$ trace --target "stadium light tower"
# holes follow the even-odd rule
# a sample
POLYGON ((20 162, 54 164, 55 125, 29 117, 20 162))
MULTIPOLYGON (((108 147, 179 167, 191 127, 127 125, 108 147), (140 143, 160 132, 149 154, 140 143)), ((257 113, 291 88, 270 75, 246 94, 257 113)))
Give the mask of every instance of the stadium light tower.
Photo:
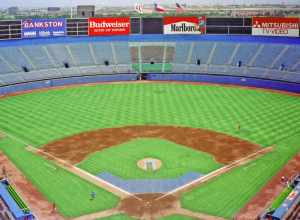
POLYGON ((70 17, 73 18, 73 4, 72 0, 70 0, 71 11, 70 14, 71 12, 70 17))

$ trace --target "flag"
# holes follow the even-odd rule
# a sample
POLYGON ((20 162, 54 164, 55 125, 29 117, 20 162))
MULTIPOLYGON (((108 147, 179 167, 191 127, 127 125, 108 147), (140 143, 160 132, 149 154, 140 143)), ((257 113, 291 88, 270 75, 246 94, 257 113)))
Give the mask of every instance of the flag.
POLYGON ((183 6, 182 6, 178 3, 176 3, 176 12, 179 13, 184 12, 184 10, 183 6))
POLYGON ((143 4, 139 3, 136 3, 135 6, 135 11, 139 13, 139 14, 143 14, 143 10, 144 8, 143 4))
POLYGON ((154 7, 155 11, 160 12, 166 12, 167 10, 163 7, 155 3, 154 2, 154 7))

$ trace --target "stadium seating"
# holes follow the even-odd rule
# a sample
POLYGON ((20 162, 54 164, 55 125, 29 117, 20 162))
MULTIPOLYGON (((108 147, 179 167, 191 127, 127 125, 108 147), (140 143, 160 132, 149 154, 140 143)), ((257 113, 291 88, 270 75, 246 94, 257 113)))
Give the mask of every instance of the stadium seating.
POLYGON ((202 37, 189 39, 181 38, 175 39, 166 37, 155 42, 152 36, 136 36, 131 40, 116 40, 112 41, 86 38, 61 38, 57 42, 54 38, 46 42, 35 43, 35 40, 19 41, 9 42, 0 45, 0 86, 39 80, 55 79, 65 77, 73 77, 112 74, 124 74, 140 72, 163 73, 183 73, 206 74, 249 77, 300 83, 300 46, 297 42, 293 43, 276 42, 276 40, 264 41, 240 37, 235 40, 220 37, 215 41, 209 36, 202 40, 202 37))
POLYGON ((91 44, 93 49, 93 52, 95 56, 96 60, 96 64, 99 65, 105 65, 105 61, 108 61, 109 64, 114 64, 113 54, 112 49, 112 44, 109 42, 97 42, 91 44))
POLYGON ((70 52, 64 44, 50 44, 46 46, 48 52, 56 65, 56 67, 64 67, 65 62, 66 63, 70 66, 74 66, 75 65, 74 61, 71 56, 70 52))
POLYGON ((213 64, 220 65, 229 64, 231 58, 235 49, 239 44, 234 43, 230 43, 220 42, 221 43, 217 43, 214 52, 213 50, 212 58, 210 63, 213 64))
POLYGON ((66 46, 69 48, 71 57, 72 57, 76 66, 85 66, 96 65, 96 61, 94 56, 92 56, 91 50, 91 44, 87 43, 84 44, 78 43, 74 44, 70 44, 66 46))
POLYGON ((19 47, 4 47, 0 48, 0 54, 1 56, 5 61, 11 67, 8 72, 21 72, 23 71, 23 67, 27 67, 29 71, 30 70, 33 69, 32 65, 30 64, 24 55, 19 47), (11 71, 12 70, 14 71, 11 71))
POLYGON ((115 59, 116 64, 131 64, 131 58, 130 53, 129 46, 127 42, 116 42, 112 44, 113 52, 114 54, 115 52, 115 59))
POLYGON ((187 63, 187 59, 189 55, 190 48, 192 44, 188 42, 177 42, 176 45, 175 51, 176 49, 174 61, 176 64, 182 64, 187 63))
POLYGON ((201 61, 201 64, 206 64, 210 63, 211 55, 215 48, 215 43, 213 42, 195 42, 193 47, 192 48, 192 56, 190 62, 187 63, 196 64, 198 59, 201 61))
POLYGON ((264 44, 261 50, 257 50, 256 56, 254 55, 256 59, 255 59, 253 63, 250 64, 251 66, 267 68, 271 68, 273 62, 279 54, 280 54, 284 47, 284 45, 270 44, 264 44))

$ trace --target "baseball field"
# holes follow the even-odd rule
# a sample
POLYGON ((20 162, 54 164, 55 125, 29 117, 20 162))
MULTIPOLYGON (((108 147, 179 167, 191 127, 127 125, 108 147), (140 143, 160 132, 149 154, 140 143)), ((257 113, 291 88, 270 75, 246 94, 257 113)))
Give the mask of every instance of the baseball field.
MULTIPOLYGON (((273 151, 217 177, 181 194, 178 201, 184 209, 227 219, 233 218, 268 181, 300 150, 300 97, 286 94, 248 88, 228 87, 213 85, 200 85, 172 83, 114 83, 106 84, 79 86, 37 91, 30 93, 0 98, 0 128, 2 136, 0 140, 0 149, 5 154, 48 201, 56 203, 59 214, 66 218, 72 218, 116 208, 122 198, 64 169, 54 161, 28 150, 28 146, 42 150, 92 175, 96 175, 103 172, 109 172, 124 179, 162 179, 175 178, 190 172, 196 172, 205 175, 223 167, 240 158, 261 149, 272 146, 273 151), (148 157, 158 158, 162 163, 161 169, 154 171, 144 171, 136 165, 136 161, 148 157), (89 199, 91 191, 97 194, 94 200, 89 199)), ((127 213, 113 215, 102 219, 136 219, 127 213)), ((190 217, 178 214, 159 218, 165 220, 190 219, 190 217)))

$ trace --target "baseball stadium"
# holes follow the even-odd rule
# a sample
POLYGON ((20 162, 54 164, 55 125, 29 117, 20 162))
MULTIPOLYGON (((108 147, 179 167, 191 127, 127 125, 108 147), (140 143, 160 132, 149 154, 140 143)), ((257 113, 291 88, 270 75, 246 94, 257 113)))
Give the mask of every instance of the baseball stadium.
POLYGON ((213 18, 208 16, 188 17, 181 16, 165 17, 161 15, 157 17, 36 18, 0 21, 0 219, 23 220, 129 220, 133 219, 152 220, 188 220, 192 219, 211 220, 238 219, 244 220, 259 219, 300 219, 300 56, 299 17, 281 17, 213 18))

